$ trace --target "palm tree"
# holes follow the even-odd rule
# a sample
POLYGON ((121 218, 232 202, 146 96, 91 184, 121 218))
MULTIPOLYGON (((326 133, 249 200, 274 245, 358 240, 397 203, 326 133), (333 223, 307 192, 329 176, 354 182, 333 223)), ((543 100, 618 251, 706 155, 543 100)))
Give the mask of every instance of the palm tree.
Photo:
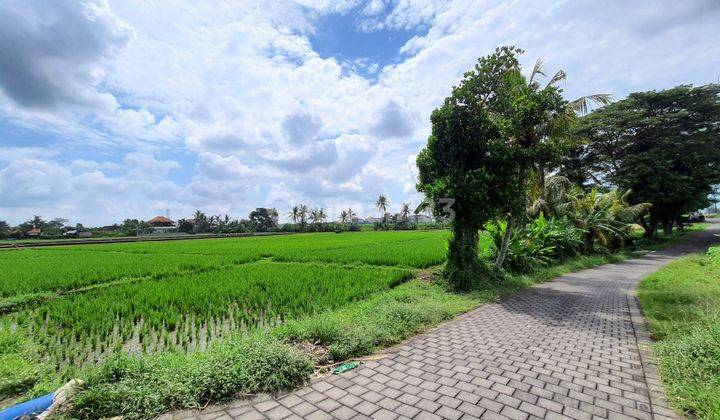
POLYGON ((309 211, 308 207, 304 204, 301 204, 299 208, 299 216, 301 224, 304 227, 307 222, 309 211))
POLYGON ((583 242, 586 253, 593 253, 596 240, 608 248, 620 247, 629 237, 632 225, 643 217, 651 206, 648 202, 634 205, 629 205, 629 198, 631 191, 622 192, 616 189, 606 193, 601 193, 594 189, 589 192, 585 192, 580 188, 572 184, 567 178, 560 176, 555 176, 548 179, 541 195, 527 211, 531 216, 535 217, 542 213, 557 218, 565 217, 572 222, 575 226, 583 231, 583 242))
POLYGON ((300 214, 298 206, 293 206, 291 210, 288 213, 288 215, 293 222, 293 223, 297 223, 298 219, 299 221, 300 214))
MULTIPOLYGON (((549 122, 534 126, 526 127, 526 140, 533 143, 549 141, 553 138, 557 139, 569 137, 572 124, 578 114, 582 115, 587 113, 593 105, 603 106, 609 104, 613 97, 609 94, 591 94, 576 99, 567 103, 564 113, 553 115, 549 122)), ((522 78, 524 82, 520 89, 541 92, 548 89, 554 89, 556 84, 565 80, 567 76, 563 70, 558 70, 542 89, 540 83, 536 80, 539 75, 545 76, 543 69, 543 60, 539 58, 536 63, 528 79, 522 78)), ((535 199, 545 183, 545 166, 539 165, 536 169, 535 186, 533 190, 535 199)))
POLYGON ((386 196, 382 194, 381 193, 376 202, 376 205, 379 213, 383 216, 387 215, 387 210, 390 204, 386 196))
POLYGON ((342 210, 342 211, 340 214, 340 216, 339 221, 342 223, 347 223, 348 219, 348 214, 346 210, 342 210))
MULTIPOLYGON (((586 113, 593 104, 600 105, 610 104, 611 98, 610 94, 595 94, 582 97, 569 102, 563 112, 555 112, 548 118, 535 118, 532 112, 528 112, 526 121, 521 121, 517 130, 519 135, 513 140, 529 148, 539 144, 561 144, 569 140, 571 133, 571 126, 578 113, 586 113)), ((528 79, 518 69, 509 80, 518 90, 519 96, 541 96, 545 91, 553 93, 556 84, 566 79, 566 73, 562 70, 557 71, 544 87, 536 80, 538 76, 545 76, 542 59, 538 59, 528 79)), ((540 163, 531 167, 534 174, 534 181, 531 185, 528 201, 536 201, 545 185, 545 175, 546 169, 544 164, 540 163)), ((509 214, 502 243, 495 262, 497 268, 502 267, 507 251, 517 215, 509 214)))
POLYGON ((311 220, 316 230, 317 230, 319 224, 321 224, 326 217, 326 215, 323 209, 313 209, 310 213, 309 219, 311 220))
POLYGON ((318 212, 318 216, 320 221, 320 223, 324 223, 327 219, 327 215, 323 208, 320 208, 318 212))
POLYGON ((347 211, 347 215, 348 223, 353 223, 356 216, 355 212, 350 208, 347 211))
POLYGON ((404 203, 403 202, 402 207, 400 214, 403 221, 407 221, 411 212, 410 207, 411 209, 411 203, 404 203))

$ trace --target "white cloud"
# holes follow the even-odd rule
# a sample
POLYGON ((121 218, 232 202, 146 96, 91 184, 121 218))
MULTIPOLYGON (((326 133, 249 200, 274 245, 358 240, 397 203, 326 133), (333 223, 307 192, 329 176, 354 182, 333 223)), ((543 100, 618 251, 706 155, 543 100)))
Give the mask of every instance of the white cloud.
POLYGON ((170 171, 180 169, 181 165, 174 161, 163 161, 155 159, 154 155, 137 152, 125 155, 124 162, 128 170, 128 175, 137 179, 161 179, 167 176, 170 171))
POLYGON ((102 224, 128 217, 147 217, 166 208, 181 216, 197 208, 211 212, 230 211, 238 218, 255 206, 298 201, 339 210, 351 205, 364 216, 373 213, 372 202, 381 192, 389 195, 394 207, 404 201, 416 201, 414 158, 430 132, 429 116, 479 56, 489 54, 497 45, 514 44, 527 50, 522 60, 528 66, 542 56, 549 71, 562 68, 568 73, 567 98, 603 91, 621 97, 635 90, 660 89, 683 83, 715 82, 720 64, 720 34, 715 27, 720 15, 716 0, 638 2, 544 1, 404 0, 332 1, 280 0, 269 7, 262 0, 204 2, 120 0, 84 0, 48 3, 11 1, 0 4, 0 48, 14 60, 0 59, 0 118, 35 134, 36 146, 0 143, 0 217, 17 221, 36 213, 68 217, 82 216, 102 224), (344 30, 412 30, 417 32, 385 66, 375 57, 320 57, 310 41, 319 18, 357 12, 357 27, 344 30), (189 166, 155 156, 188 156, 189 166))
POLYGON ((213 180, 236 180, 248 177, 252 172, 248 166, 241 163, 237 157, 233 156, 224 157, 210 153, 201 153, 198 157, 198 165, 197 169, 199 173, 204 175, 213 180))
POLYGON ((120 48, 130 39, 132 32, 111 10, 107 2, 62 2, 18 1, 9 0, 0 4, 0 48, 3 52, 3 58, 0 62, 0 90, 18 106, 41 109, 83 108, 85 112, 90 108, 113 109, 116 105, 114 96, 96 89, 103 76, 103 62, 120 48))

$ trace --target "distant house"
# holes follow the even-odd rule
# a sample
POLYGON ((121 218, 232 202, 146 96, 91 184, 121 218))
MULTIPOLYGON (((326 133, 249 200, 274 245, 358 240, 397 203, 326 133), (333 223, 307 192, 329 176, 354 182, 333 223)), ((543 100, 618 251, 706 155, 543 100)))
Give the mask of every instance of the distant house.
POLYGON ((83 238, 92 237, 93 235, 91 231, 70 230, 66 232, 62 235, 66 236, 73 237, 81 237, 83 238))
POLYGON ((33 228, 25 233, 25 236, 32 237, 38 237, 40 236, 42 232, 40 228, 33 228))
POLYGON ((172 220, 167 217, 163 216, 156 216, 147 222, 153 230, 153 233, 164 233, 171 232, 176 230, 176 223, 172 220))

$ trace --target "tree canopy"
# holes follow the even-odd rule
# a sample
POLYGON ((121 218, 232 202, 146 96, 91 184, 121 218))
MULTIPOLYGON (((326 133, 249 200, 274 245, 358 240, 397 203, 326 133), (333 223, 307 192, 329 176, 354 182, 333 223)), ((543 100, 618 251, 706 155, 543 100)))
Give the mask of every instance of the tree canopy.
MULTIPOLYGON (((418 154, 419 181, 417 187, 432 203, 439 203, 448 198, 453 200, 453 237, 450 242, 446 274, 457 289, 469 289, 483 274, 487 274, 477 256, 478 232, 487 221, 511 214, 523 214, 527 200, 527 188, 533 169, 556 159, 559 149, 552 140, 553 122, 567 111, 567 102, 562 98, 560 89, 549 84, 543 89, 535 80, 524 78, 517 57, 523 51, 513 47, 501 47, 493 54, 480 58, 474 69, 465 73, 462 81, 431 115, 432 131, 426 147, 418 154)), ((435 206, 438 216, 446 207, 435 206)))
POLYGON ((652 204, 649 217, 644 223, 647 235, 652 236, 660 222, 667 231, 683 213, 706 207, 710 204, 708 196, 713 190, 713 185, 720 182, 720 86, 715 84, 698 87, 684 85, 661 91, 653 91, 630 94, 628 98, 595 111, 579 119, 575 133, 583 140, 565 160, 562 171, 577 184, 613 185, 632 191, 631 202, 636 203, 648 202, 652 204))

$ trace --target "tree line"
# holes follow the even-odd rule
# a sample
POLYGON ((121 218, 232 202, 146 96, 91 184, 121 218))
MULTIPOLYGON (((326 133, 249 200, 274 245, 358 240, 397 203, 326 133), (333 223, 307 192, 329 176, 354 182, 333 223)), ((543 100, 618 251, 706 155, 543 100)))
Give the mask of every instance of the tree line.
MULTIPOLYGON (((359 224, 366 222, 358 218, 357 213, 351 208, 342 210, 334 221, 322 207, 311 208, 304 204, 291 207, 287 214, 292 223, 280 223, 278 209, 271 207, 259 207, 252 211, 245 219, 232 218, 227 214, 209 215, 197 209, 190 218, 179 219, 176 223, 177 232, 185 233, 224 233, 275 232, 309 232, 354 231, 360 230, 359 224)), ((0 221, 0 238, 14 236, 21 239, 29 230, 37 228, 42 231, 42 238, 59 238, 69 231, 91 231, 94 235, 111 236, 132 236, 152 233, 154 228, 148 221, 128 218, 119 223, 101 228, 95 227, 89 229, 78 223, 74 226, 67 226, 67 219, 56 218, 47 223, 41 216, 37 216, 12 228, 6 221, 0 221)), ((403 203, 400 211, 396 215, 388 212, 390 202, 385 195, 381 193, 376 202, 376 206, 381 218, 372 226, 377 230, 405 230, 417 228, 417 216, 413 215, 410 203, 403 203)), ((445 227, 441 223, 437 227, 445 227)), ((431 223, 425 223, 429 225, 436 226, 431 223)))

